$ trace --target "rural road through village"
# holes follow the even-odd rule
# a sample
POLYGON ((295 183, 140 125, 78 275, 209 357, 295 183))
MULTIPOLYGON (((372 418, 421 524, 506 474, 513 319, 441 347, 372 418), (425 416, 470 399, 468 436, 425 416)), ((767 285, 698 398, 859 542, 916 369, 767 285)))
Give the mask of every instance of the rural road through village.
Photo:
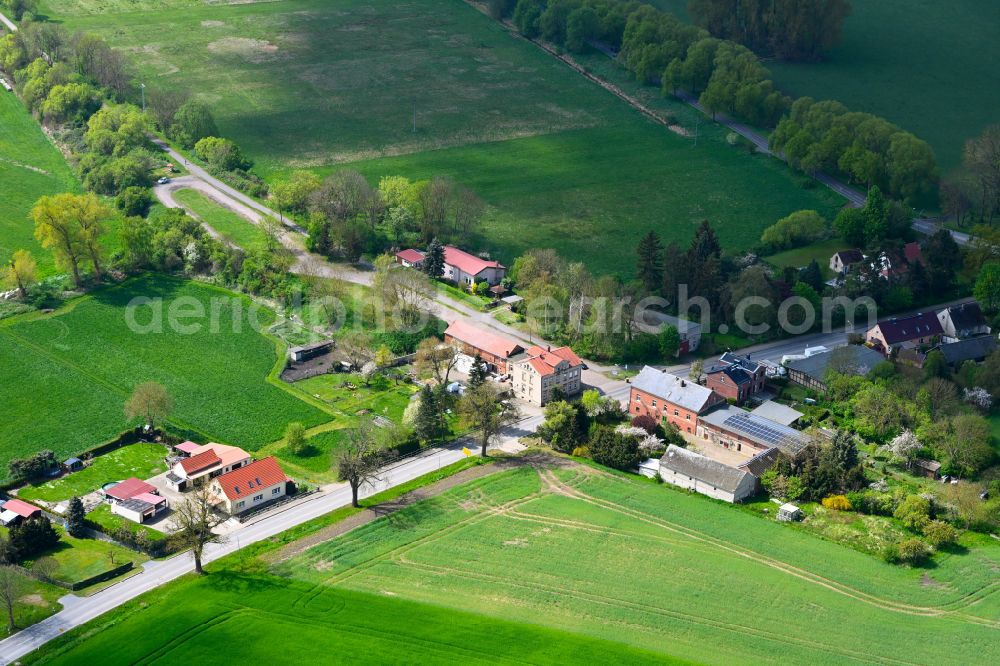
MULTIPOLYGON (((148 591, 193 571, 193 558, 186 552, 168 559, 144 563, 142 572, 89 596, 66 595, 60 599, 63 609, 54 615, 5 639, 0 642, 0 666, 12 663, 51 640, 148 591)), ((348 484, 332 484, 313 494, 266 512, 253 522, 230 534, 225 542, 207 545, 203 559, 206 563, 235 552, 242 547, 271 537, 295 526, 350 504, 351 494, 348 484)), ((403 460, 387 468, 377 486, 362 488, 360 495, 366 497, 432 472, 464 458, 463 445, 473 449, 471 442, 462 440, 449 445, 426 450, 415 456, 403 460)), ((498 448, 509 448, 521 437, 535 431, 541 420, 541 416, 532 416, 507 429, 498 448)))

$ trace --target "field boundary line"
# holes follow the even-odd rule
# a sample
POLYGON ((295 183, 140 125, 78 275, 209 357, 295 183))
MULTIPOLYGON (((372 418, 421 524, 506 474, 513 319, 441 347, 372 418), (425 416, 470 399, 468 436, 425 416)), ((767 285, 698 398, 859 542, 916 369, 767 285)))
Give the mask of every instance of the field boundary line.
MULTIPOLYGON (((943 606, 920 606, 878 597, 874 595, 783 561, 711 536, 703 532, 646 513, 597 498, 565 485, 553 476, 556 482, 563 486, 566 492, 580 500, 674 531, 684 534, 690 538, 704 541, 739 556, 779 570, 810 583, 824 587, 841 594, 885 610, 905 614, 930 617, 953 615, 963 618, 967 617, 943 606)), ((997 628, 1000 624, 981 618, 974 619, 969 622, 997 628)))

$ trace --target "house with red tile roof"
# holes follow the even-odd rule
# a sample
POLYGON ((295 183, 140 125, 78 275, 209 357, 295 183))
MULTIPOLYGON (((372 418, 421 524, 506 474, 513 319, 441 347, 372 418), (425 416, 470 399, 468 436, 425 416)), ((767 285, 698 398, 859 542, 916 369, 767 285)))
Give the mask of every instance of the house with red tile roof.
POLYGON ((249 453, 238 447, 214 443, 198 445, 193 448, 188 447, 189 456, 175 463, 166 477, 166 481, 174 490, 183 491, 212 478, 249 464, 252 459, 249 453))
POLYGON ((289 479, 275 458, 270 456, 217 477, 211 481, 210 493, 223 510, 232 515, 238 515, 286 496, 289 479))
POLYGON ((478 327, 463 320, 456 320, 449 325, 444 334, 445 342, 456 347, 459 352, 471 356, 479 354, 490 370, 505 375, 509 370, 511 358, 524 352, 524 348, 516 342, 502 336, 489 330, 478 327))
POLYGON ((517 398, 541 407, 551 400, 553 391, 557 389, 566 397, 580 393, 583 363, 570 347, 550 348, 535 345, 531 347, 523 353, 511 359, 511 372, 513 392, 517 398))
POLYGON ((444 272, 443 277, 454 282, 460 286, 467 288, 476 283, 485 281, 492 286, 499 284, 506 274, 506 268, 498 262, 482 259, 453 246, 444 246, 444 272))
POLYGON ((396 262, 406 267, 419 268, 423 261, 425 256, 424 252, 414 249, 405 249, 395 253, 396 262))

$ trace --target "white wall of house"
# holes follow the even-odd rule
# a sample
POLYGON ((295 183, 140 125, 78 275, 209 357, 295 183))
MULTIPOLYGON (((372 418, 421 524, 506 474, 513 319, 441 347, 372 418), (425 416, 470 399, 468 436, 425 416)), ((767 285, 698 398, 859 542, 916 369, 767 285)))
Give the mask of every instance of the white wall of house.
POLYGON ((660 474, 663 481, 682 488, 692 490, 707 496, 731 503, 739 502, 753 495, 755 489, 754 477, 748 474, 744 476, 735 492, 731 492, 714 487, 704 482, 676 472, 661 465, 660 474))
POLYGON ((285 496, 286 492, 286 481, 259 489, 253 489, 252 494, 248 493, 244 496, 233 500, 229 499, 222 490, 217 480, 212 481, 212 492, 217 498, 221 498, 221 502, 225 511, 232 515, 236 515, 285 496))

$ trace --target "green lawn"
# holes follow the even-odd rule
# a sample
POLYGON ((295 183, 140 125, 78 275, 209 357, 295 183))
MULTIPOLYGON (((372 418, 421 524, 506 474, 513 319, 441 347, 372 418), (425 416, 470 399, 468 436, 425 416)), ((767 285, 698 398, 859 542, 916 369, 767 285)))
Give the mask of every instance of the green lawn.
POLYGON ((992 662, 1000 657, 996 620, 1000 613, 994 573, 1000 564, 1000 545, 976 545, 963 554, 938 554, 931 569, 910 569, 886 564, 878 559, 771 521, 671 488, 580 468, 542 473, 528 468, 472 483, 313 548, 272 570, 283 577, 314 582, 320 588, 379 594, 517 621, 536 623, 704 663, 842 663, 847 660, 874 662, 992 662), (609 570, 627 573, 609 578, 609 570))
POLYGON ((822 189, 801 189, 798 178, 778 162, 728 146, 723 131, 702 121, 698 143, 651 123, 624 103, 535 47, 508 34, 501 26, 460 0, 415 0, 409 3, 369 3, 364 0, 291 0, 261 3, 207 4, 178 0, 163 3, 86 0, 47 0, 46 10, 70 27, 98 31, 129 52, 149 88, 190 90, 211 104, 222 133, 240 143, 268 179, 278 178, 293 168, 311 168, 323 174, 347 164, 373 179, 397 173, 419 179, 448 174, 476 191, 491 205, 471 244, 491 251, 507 263, 529 247, 555 247, 566 257, 586 262, 595 273, 631 274, 637 239, 652 227, 669 239, 687 242, 702 218, 717 223, 723 244, 738 249, 754 244, 764 228, 796 209, 809 208, 831 216, 841 199, 822 189))
POLYGON ((167 450, 161 445, 149 443, 137 443, 116 450, 96 458, 84 469, 57 479, 22 488, 17 492, 20 498, 30 501, 35 499, 54 503, 68 499, 74 496, 81 496, 98 489, 106 483, 122 480, 134 476, 143 480, 166 471, 164 460, 167 450))
POLYGON ((105 532, 110 532, 123 527, 134 533, 145 533, 151 541, 158 541, 166 538, 166 534, 150 527, 140 524, 134 522, 116 514, 111 513, 110 505, 102 503, 87 514, 86 519, 103 528, 105 532))
POLYGON ((34 226, 28 216, 31 208, 40 196, 79 190, 79 184, 60 153, 42 132, 39 126, 14 94, 2 90, 0 97, 0 264, 6 264, 15 250, 24 249, 31 251, 38 263, 40 276, 47 276, 57 272, 51 253, 43 249, 33 237, 34 226))
POLYGON ((399 424, 411 397, 418 389, 413 385, 403 383, 397 384, 382 377, 376 377, 368 387, 358 374, 326 374, 296 382, 293 386, 327 405, 340 415, 338 428, 317 433, 309 437, 306 449, 296 454, 286 446, 278 445, 268 451, 289 465, 289 473, 312 482, 326 482, 335 480, 330 474, 333 461, 333 452, 343 445, 351 427, 363 416, 381 416, 399 424))
POLYGON ((765 257, 765 261, 780 269, 786 267, 805 268, 813 259, 817 261, 825 279, 830 279, 834 275, 829 266, 829 262, 832 255, 841 250, 850 249, 846 242, 838 238, 819 242, 805 247, 791 249, 765 257))
MULTIPOLYGON (((102 540, 85 538, 79 539, 67 535, 61 528, 56 528, 60 535, 60 542, 41 556, 53 558, 58 566, 53 579, 67 583, 79 582, 113 569, 131 561, 137 566, 150 558, 145 555, 116 544, 102 540)), ((24 564, 30 569, 33 563, 28 562, 24 564)))
POLYGON ((256 225, 229 209, 208 198, 198 191, 190 189, 183 189, 175 192, 174 197, 190 211, 222 236, 229 242, 247 251, 265 248, 267 240, 263 231, 256 225))
MULTIPOLYGON (((20 629, 34 624, 59 611, 62 607, 58 600, 68 592, 63 588, 42 582, 24 575, 19 577, 20 583, 19 594, 14 604, 15 625, 20 629)), ((4 621, 0 623, 0 639, 9 636, 6 615, 4 608, 4 621)))
POLYGON ((255 317, 264 329, 273 319, 272 313, 252 306, 247 298, 200 283, 148 274, 73 301, 52 315, 30 315, 4 320, 0 326, 0 367, 13 368, 9 381, 0 382, 0 404, 5 405, 4 426, 0 434, 0 470, 11 458, 48 447, 61 457, 85 450, 113 437, 127 426, 122 405, 137 383, 155 380, 165 385, 173 401, 170 423, 200 440, 222 441, 253 451, 281 437, 288 422, 301 421, 309 428, 332 418, 318 406, 291 393, 276 377, 278 351, 275 341, 259 333, 252 324, 255 317), (161 305, 163 326, 147 333, 129 327, 128 314, 132 312, 136 324, 149 325, 161 305), (136 297, 152 299, 152 303, 130 311, 128 304, 136 297), (201 309, 205 317, 169 317, 171 311, 184 316, 201 309))

